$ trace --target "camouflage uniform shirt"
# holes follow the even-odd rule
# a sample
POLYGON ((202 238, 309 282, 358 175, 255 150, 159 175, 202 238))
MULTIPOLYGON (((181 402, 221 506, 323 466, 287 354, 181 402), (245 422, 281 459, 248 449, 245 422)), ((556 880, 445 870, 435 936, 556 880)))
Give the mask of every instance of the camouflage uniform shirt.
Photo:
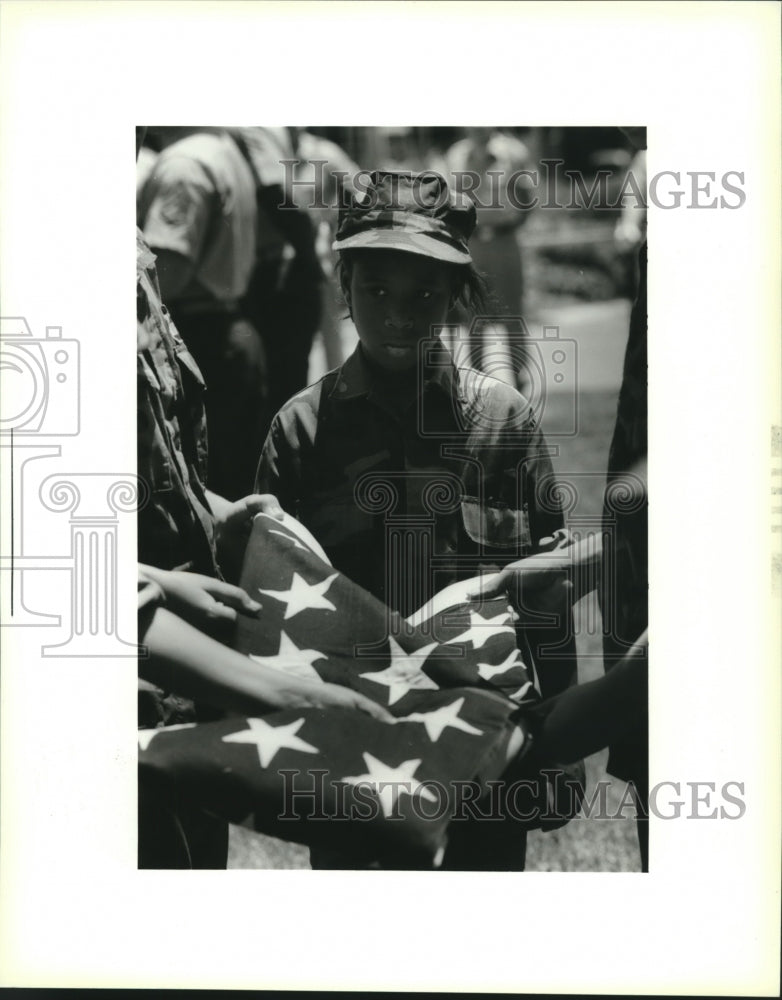
POLYGON ((137 396, 138 474, 149 492, 138 516, 138 550, 140 562, 166 569, 187 569, 213 576, 220 576, 214 548, 213 517, 205 492, 206 462, 206 422, 203 403, 204 383, 197 365, 185 346, 161 301, 154 264, 155 256, 137 230, 137 396))

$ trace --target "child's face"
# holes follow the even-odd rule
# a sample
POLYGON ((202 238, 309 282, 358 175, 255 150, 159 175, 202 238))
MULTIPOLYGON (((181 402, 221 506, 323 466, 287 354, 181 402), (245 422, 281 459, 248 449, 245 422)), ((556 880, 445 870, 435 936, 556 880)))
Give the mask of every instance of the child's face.
POLYGON ((369 358, 379 367, 390 372, 400 372, 416 367, 419 340, 432 336, 431 326, 445 323, 452 297, 452 288, 448 264, 420 255, 394 250, 373 250, 356 255, 351 276, 350 291, 352 314, 362 346, 369 358))

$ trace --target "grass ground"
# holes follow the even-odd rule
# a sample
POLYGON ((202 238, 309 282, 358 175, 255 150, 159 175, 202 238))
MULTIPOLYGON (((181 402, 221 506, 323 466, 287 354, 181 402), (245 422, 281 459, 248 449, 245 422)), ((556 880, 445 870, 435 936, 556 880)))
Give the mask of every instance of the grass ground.
MULTIPOLYGON (((578 818, 562 829, 545 833, 532 832, 528 838, 527 869, 533 871, 640 871, 634 824, 630 809, 625 809, 625 819, 578 818)), ((557 438, 556 429, 562 422, 567 400, 557 396, 549 397, 543 416, 543 425, 551 444, 559 450, 554 462, 557 474, 564 478, 570 473, 591 473, 586 477, 579 477, 579 516, 599 516, 602 502, 602 480, 615 414, 617 391, 586 391, 579 394, 580 416, 578 436, 557 438)), ((287 869, 309 867, 307 848, 251 833, 241 828, 232 828, 229 861, 230 868, 264 868, 287 869)), ((593 598, 586 598, 576 609, 576 619, 580 682, 602 675, 600 622, 593 598)), ((606 751, 586 759, 587 793, 592 795, 597 781, 605 778, 606 751)), ((608 813, 618 811, 626 786, 615 779, 607 791, 608 813)))

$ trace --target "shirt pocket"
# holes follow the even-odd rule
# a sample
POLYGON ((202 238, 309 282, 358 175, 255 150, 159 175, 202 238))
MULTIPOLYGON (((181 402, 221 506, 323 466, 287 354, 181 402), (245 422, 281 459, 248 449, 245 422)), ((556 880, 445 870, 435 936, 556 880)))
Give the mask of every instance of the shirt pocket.
POLYGON ((473 497, 463 496, 461 502, 462 521, 465 532, 472 541, 484 547, 521 550, 531 547, 531 538, 528 513, 526 510, 510 506, 506 503, 499 501, 482 502, 473 497))

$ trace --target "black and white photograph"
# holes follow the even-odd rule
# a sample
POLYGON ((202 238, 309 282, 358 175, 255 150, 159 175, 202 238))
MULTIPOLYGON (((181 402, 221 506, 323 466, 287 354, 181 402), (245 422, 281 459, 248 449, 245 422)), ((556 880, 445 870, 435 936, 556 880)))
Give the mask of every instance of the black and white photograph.
POLYGON ((1 718, 0 983, 5 986, 777 996, 779 979, 780 709, 778 607, 782 586, 780 314, 780 10, 772 3, 189 2, 9 2, 0 11, 0 198, 1 718))
POLYGON ((138 128, 139 317, 138 472, 146 494, 138 525, 143 637, 151 653, 140 665, 139 864, 145 867, 418 867, 479 871, 523 871, 529 853, 535 870, 648 870, 647 657, 646 128, 169 127, 138 128), (231 823, 278 836, 270 844, 231 828, 231 823), (612 747, 612 763, 594 758, 587 781, 584 758, 612 747), (552 835, 579 815, 570 838, 552 835))

